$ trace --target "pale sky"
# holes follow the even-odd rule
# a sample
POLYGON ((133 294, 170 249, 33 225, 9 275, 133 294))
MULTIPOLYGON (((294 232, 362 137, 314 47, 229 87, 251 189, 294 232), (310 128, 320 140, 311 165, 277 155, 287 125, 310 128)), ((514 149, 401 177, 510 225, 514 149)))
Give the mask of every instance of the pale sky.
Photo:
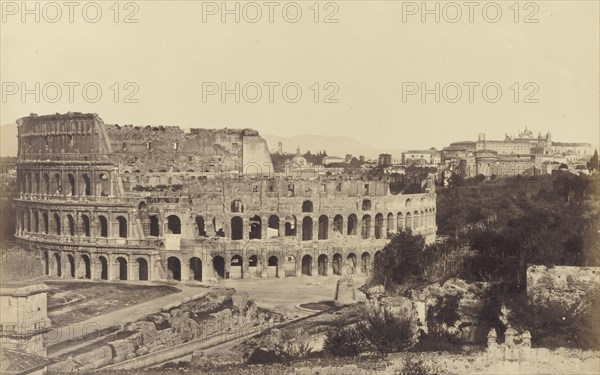
MULTIPOLYGON (((269 22, 269 7, 263 2, 240 2, 240 23, 236 23, 232 14, 221 22, 222 1, 139 1, 120 4, 117 24, 114 1, 77 2, 71 24, 68 7, 62 6, 60 19, 54 9, 38 2, 40 21, 35 23, 35 14, 23 15, 22 2, 2 1, 1 56, 2 106, 0 124, 7 124, 30 113, 45 114, 72 111, 98 113, 107 123, 217 128, 253 128, 264 134, 287 136, 301 134, 348 135, 379 148, 415 149, 434 146, 440 148, 453 141, 475 140, 478 133, 487 133, 488 139, 502 139, 505 133, 516 133, 526 126, 535 132, 551 130, 554 140, 598 144, 600 123, 599 70, 599 1, 537 1, 526 9, 522 1, 517 15, 512 1, 499 1, 487 7, 487 22, 482 11, 487 2, 477 3, 470 23, 469 8, 461 5, 462 16, 455 23, 447 22, 458 13, 440 1, 440 23, 431 14, 421 23, 421 2, 367 1, 319 2, 318 24, 314 22, 314 1, 275 2, 273 23, 269 22), (237 104, 232 93, 223 103, 219 94, 203 97, 203 91, 225 84, 232 90, 237 81, 248 90, 237 104), (422 102, 420 94, 403 96, 407 90, 424 84, 433 90, 437 81, 447 91, 437 104, 432 93, 422 102), (87 103, 81 91, 83 85, 92 82, 102 89, 102 97, 95 103, 87 103), (303 92, 297 103, 287 103, 281 89, 287 83, 296 83, 303 92), (40 82, 40 103, 32 93, 21 98, 22 83, 35 92, 35 83, 40 82), (488 83, 488 98, 494 99, 496 86, 503 92, 497 103, 486 102, 481 88, 488 83), (127 84, 132 81, 139 90, 133 97, 139 103, 124 103, 124 96, 135 89, 127 84), (291 21, 298 7, 303 11, 297 23, 288 22, 281 14, 284 6, 291 21), (85 5, 89 21, 95 18, 96 5, 103 11, 97 23, 86 21, 82 14, 85 5), (337 88, 336 103, 324 103, 324 97, 337 88), (257 103, 249 102, 255 97, 255 81, 262 90, 262 96, 257 103), (69 86, 63 83, 75 81, 73 103, 69 102, 69 86), (263 82, 273 82, 274 102, 269 103, 269 85, 263 82), (473 82, 473 103, 469 103, 469 86, 463 82, 473 82), (254 18, 258 7, 263 15, 255 24, 247 21, 254 18), (455 104, 456 84, 462 89, 462 97, 455 104), (492 24, 497 4, 503 14, 492 24), (322 22, 330 12, 337 23, 322 22), (118 103, 114 103, 115 81, 119 89, 118 103), (319 87, 319 103, 315 103, 315 81, 319 87), (129 13, 137 23, 122 23, 129 13), (529 93, 538 103, 523 103, 529 93), (58 98, 54 82, 63 89, 58 98), (524 23, 526 16, 538 23, 524 23), (517 91, 519 104, 514 102, 517 91)), ((295 87, 290 84, 287 99, 294 99, 295 87)), ((89 85, 88 98, 95 98, 94 85, 89 85)), ((436 1, 428 1, 429 8, 434 9, 436 1)), ((232 10, 237 2, 227 1, 232 10)), ((37 2, 29 1, 30 10, 37 2)))

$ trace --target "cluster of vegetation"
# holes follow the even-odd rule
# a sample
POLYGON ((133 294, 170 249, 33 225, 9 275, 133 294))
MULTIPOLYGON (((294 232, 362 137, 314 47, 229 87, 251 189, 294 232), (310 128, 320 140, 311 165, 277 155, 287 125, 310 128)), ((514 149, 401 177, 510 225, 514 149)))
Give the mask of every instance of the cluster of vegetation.
POLYGON ((477 252, 467 270, 470 275, 478 275, 480 281, 500 281, 522 286, 526 263, 553 265, 591 266, 600 264, 600 258, 596 250, 600 245, 600 237, 597 231, 600 214, 600 202, 598 193, 599 175, 579 176, 566 172, 524 180, 517 178, 504 179, 492 184, 482 184, 465 187, 453 187, 440 191, 438 195, 437 214, 438 233, 452 236, 457 245, 468 245, 477 252), (485 223, 489 225, 472 226, 477 223, 485 223))
POLYGON ((364 320, 352 326, 337 326, 330 331, 324 343, 324 350, 331 355, 338 357, 353 357, 365 353, 374 353, 384 358, 390 353, 406 351, 417 343, 417 332, 412 320, 397 317, 387 308, 372 308, 364 310, 364 320))
POLYGON ((507 306, 522 325, 535 332, 534 341, 554 337, 564 345, 567 341, 582 347, 599 347, 597 340, 600 329, 597 323, 592 326, 594 306, 598 307, 597 297, 590 296, 584 305, 572 307, 565 322, 565 307, 548 305, 545 314, 536 313, 524 294, 527 266, 531 264, 581 266, 600 266, 600 256, 597 250, 600 246, 598 227, 600 211, 600 199, 598 193, 599 175, 579 176, 564 171, 552 175, 523 180, 518 178, 502 179, 497 182, 450 188, 438 192, 437 217, 438 232, 447 236, 445 241, 426 246, 423 238, 408 232, 402 232, 392 237, 388 245, 375 257, 373 282, 384 285, 388 290, 406 289, 435 282, 441 283, 450 278, 460 278, 468 282, 490 282, 493 286, 491 294, 494 300, 485 306, 488 311, 482 311, 482 318, 497 319, 500 306, 507 306))

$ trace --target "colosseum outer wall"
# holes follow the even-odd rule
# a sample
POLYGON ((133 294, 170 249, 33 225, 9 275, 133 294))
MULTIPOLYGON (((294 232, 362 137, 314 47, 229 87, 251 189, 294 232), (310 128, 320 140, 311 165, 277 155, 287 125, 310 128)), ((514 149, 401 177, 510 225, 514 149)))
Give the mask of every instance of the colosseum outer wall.
POLYGON ((371 181, 338 177, 304 180, 274 177, 266 142, 252 129, 193 129, 188 134, 175 127, 140 127, 105 125, 97 115, 70 113, 63 115, 31 116, 18 120, 19 140, 17 219, 16 235, 26 247, 42 254, 45 274, 59 277, 106 280, 147 280, 214 281, 220 278, 252 278, 325 275, 370 272, 373 258, 395 232, 409 229, 424 236, 429 243, 435 239, 435 193, 391 195, 386 181, 371 181))

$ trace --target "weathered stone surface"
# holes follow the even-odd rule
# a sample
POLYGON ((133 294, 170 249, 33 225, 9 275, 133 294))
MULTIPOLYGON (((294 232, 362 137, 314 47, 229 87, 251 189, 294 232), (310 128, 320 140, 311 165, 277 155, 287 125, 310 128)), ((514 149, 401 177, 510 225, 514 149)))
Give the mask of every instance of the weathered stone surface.
POLYGON ((73 372, 79 365, 70 358, 69 359, 55 363, 52 364, 48 366, 48 372, 51 373, 62 373, 73 372))
POLYGON ((91 352, 83 353, 73 357, 73 361, 79 365, 98 364, 102 366, 111 362, 112 356, 112 350, 110 346, 106 345, 99 348, 89 351, 91 352))
POLYGON ((111 342, 108 344, 112 347, 114 355, 117 357, 126 357, 127 355, 135 352, 135 348, 134 344, 130 341, 126 339, 122 340, 120 340, 111 342))

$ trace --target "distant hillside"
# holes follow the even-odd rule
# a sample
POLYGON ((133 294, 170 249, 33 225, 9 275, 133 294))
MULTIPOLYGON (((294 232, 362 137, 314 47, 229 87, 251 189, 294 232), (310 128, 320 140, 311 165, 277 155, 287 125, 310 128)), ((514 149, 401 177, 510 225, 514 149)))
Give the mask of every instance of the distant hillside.
POLYGON ((17 128, 16 123, 12 123, 0 126, 0 156, 4 157, 7 156, 16 156, 18 147, 17 144, 17 128))
POLYGON ((316 135, 298 135, 289 137, 261 134, 267 141, 271 152, 276 152, 278 148, 278 142, 282 142, 284 152, 294 153, 299 146, 302 153, 309 151, 314 154, 324 150, 331 156, 338 156, 343 157, 347 154, 351 154, 355 156, 363 155, 368 158, 375 159, 382 153, 390 153, 394 157, 400 157, 402 150, 398 149, 391 150, 389 149, 380 149, 360 141, 354 138, 345 136, 339 137, 316 135))

